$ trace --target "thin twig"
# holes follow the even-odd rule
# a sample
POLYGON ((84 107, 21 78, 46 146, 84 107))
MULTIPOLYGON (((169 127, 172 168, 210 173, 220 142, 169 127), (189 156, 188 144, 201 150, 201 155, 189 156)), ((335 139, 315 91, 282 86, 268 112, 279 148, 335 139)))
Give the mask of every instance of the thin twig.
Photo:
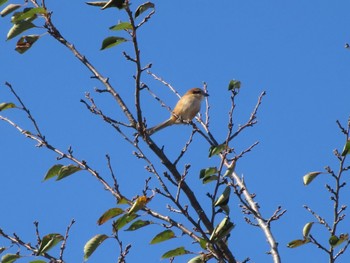
POLYGON ((75 221, 76 220, 72 219, 66 230, 66 232, 60 248, 60 255, 59 259, 63 262, 63 255, 66 247, 67 239, 68 239, 70 230, 72 226, 75 222, 75 221))

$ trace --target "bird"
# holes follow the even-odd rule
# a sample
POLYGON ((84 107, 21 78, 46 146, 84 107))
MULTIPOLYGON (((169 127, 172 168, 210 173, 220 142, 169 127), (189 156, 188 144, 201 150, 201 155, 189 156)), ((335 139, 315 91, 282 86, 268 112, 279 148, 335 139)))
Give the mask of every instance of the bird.
POLYGON ((199 88, 193 88, 189 90, 180 98, 171 114, 170 118, 159 124, 151 128, 147 129, 147 134, 151 135, 160 130, 171 125, 175 124, 179 124, 191 121, 197 114, 200 110, 201 106, 201 102, 205 97, 210 96, 205 91, 199 88))

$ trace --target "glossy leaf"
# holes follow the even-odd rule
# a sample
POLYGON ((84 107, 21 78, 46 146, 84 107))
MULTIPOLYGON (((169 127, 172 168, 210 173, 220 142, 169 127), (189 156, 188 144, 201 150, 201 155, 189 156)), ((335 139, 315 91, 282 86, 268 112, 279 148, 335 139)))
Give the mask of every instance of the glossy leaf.
POLYGON ((31 28, 35 27, 35 25, 29 21, 21 21, 21 22, 14 24, 10 30, 9 31, 7 35, 7 40, 9 40, 17 36, 27 30, 31 28))
POLYGON ((45 253, 55 246, 61 241, 64 239, 62 235, 55 233, 51 233, 53 234, 49 234, 43 237, 38 250, 37 254, 39 255, 43 253, 45 253))
POLYGON ((152 8, 154 9, 155 5, 154 4, 150 2, 147 2, 139 6, 138 7, 135 12, 135 18, 136 18, 144 12, 149 9, 152 8))
POLYGON ((231 191, 231 187, 229 186, 227 186, 224 190, 222 194, 219 197, 214 204, 215 208, 217 206, 223 206, 227 205, 227 204, 229 201, 231 191))
POLYGON ((205 184, 209 183, 213 181, 217 181, 218 177, 219 176, 214 175, 212 176, 210 176, 203 178, 203 184, 205 184))
POLYGON ((127 22, 121 22, 116 25, 109 28, 109 29, 114 31, 123 30, 132 30, 132 26, 131 23, 127 22))
POLYGON ((129 201, 125 198, 123 197, 117 201, 117 204, 129 204, 129 201))
POLYGON ((229 83, 228 90, 233 90, 240 89, 241 85, 241 82, 237 80, 231 80, 229 83))
POLYGON ((210 176, 217 173, 217 168, 215 167, 211 167, 203 169, 200 172, 200 179, 202 179, 206 177, 210 176))
POLYGON ((345 144, 343 149, 341 155, 344 156, 348 154, 350 154, 350 140, 347 140, 346 144, 345 144))
POLYGON ((164 231, 163 231, 155 236, 150 242, 150 244, 155 244, 166 241, 168 240, 176 237, 175 234, 172 230, 166 230, 164 231))
POLYGON ((340 234, 339 237, 335 236, 335 235, 330 237, 329 242, 329 243, 333 248, 340 245, 341 244, 345 241, 348 240, 349 236, 348 234, 340 234))
POLYGON ((307 238, 308 237, 311 230, 312 226, 314 223, 315 222, 308 222, 303 228, 303 234, 304 238, 307 238))
POLYGON ((38 14, 46 14, 46 10, 45 9, 41 7, 36 7, 38 8, 30 8, 26 9, 26 11, 15 16, 15 18, 11 21, 14 23, 18 23, 18 22, 23 20, 30 19, 38 14))
POLYGON ((287 246, 289 248, 295 248, 303 245, 309 242, 309 240, 307 239, 303 239, 305 240, 294 240, 288 243, 287 246))
POLYGON ((7 109, 14 108, 16 107, 14 103, 0 103, 0 111, 6 110, 7 109))
POLYGON ((58 181, 62 179, 79 171, 82 170, 79 166, 77 166, 70 164, 71 165, 63 166, 62 166, 58 173, 57 179, 56 180, 58 181))
POLYGON ((120 208, 112 208, 108 210, 98 219, 97 224, 100 225, 104 224, 104 223, 110 219, 115 217, 125 212, 124 211, 124 210, 120 208))
POLYGON ((200 178, 204 184, 209 183, 209 182, 217 180, 219 178, 215 175, 217 172, 217 168, 215 167, 208 167, 210 168, 202 169, 200 172, 200 178))
POLYGON ((226 145, 227 144, 221 144, 219 145, 210 147, 209 152, 209 157, 213 157, 212 156, 220 154, 220 151, 221 153, 224 149, 225 151, 226 145))
POLYGON ((199 242, 200 245, 202 249, 207 249, 207 242, 208 244, 207 240, 206 240, 202 238, 201 238, 199 242))
POLYGON ((15 50, 21 54, 22 54, 32 47, 32 45, 41 37, 38 35, 30 35, 26 36, 22 36, 18 41, 16 45, 16 46, 15 50))
POLYGON ((113 227, 114 231, 118 231, 119 230, 127 224, 132 221, 136 218, 140 216, 139 215, 132 213, 134 214, 126 214, 119 218, 113 223, 113 227))
POLYGON ((127 41, 128 40, 122 37, 118 37, 112 36, 113 37, 108 37, 104 39, 102 45, 101 50, 104 50, 120 44, 127 41))
POLYGON ((225 177, 230 176, 234 170, 236 168, 234 167, 227 169, 224 175, 222 176, 225 177))
POLYGON ((142 197, 138 197, 129 210, 128 213, 129 214, 135 213, 141 209, 145 207, 144 206, 148 203, 149 199, 148 200, 147 196, 140 196, 142 197))
POLYGON ((333 248, 339 240, 339 238, 335 235, 334 235, 330 237, 329 239, 329 243, 333 248))
POLYGON ((304 175, 303 179, 304 185, 307 185, 311 183, 318 175, 322 173, 323 172, 315 171, 313 172, 311 172, 305 175, 304 175))
POLYGON ((20 255, 16 254, 4 254, 6 255, 2 256, 1 261, 1 263, 12 263, 14 262, 21 257, 20 255))
POLYGON ((84 260, 86 261, 94 252, 108 237, 107 235, 103 234, 98 234, 92 238, 85 244, 84 249, 84 260))
POLYGON ((169 258, 178 256, 188 254, 192 253, 188 251, 183 247, 178 247, 178 248, 171 250, 163 254, 161 258, 163 259, 168 258, 169 258))
POLYGON ((10 4, 4 8, 0 13, 1 17, 3 17, 13 12, 22 6, 21 4, 10 4))
POLYGON ((215 242, 222 240, 225 237, 229 234, 234 227, 235 226, 230 220, 228 216, 226 216, 215 228, 212 233, 209 239, 210 241, 215 242))
POLYGON ((141 228, 151 224, 153 224, 153 222, 149 221, 138 220, 136 221, 130 225, 128 229, 124 230, 127 231, 134 231, 141 228))
POLYGON ((57 165, 53 165, 47 172, 44 178, 44 182, 45 181, 52 178, 56 176, 58 176, 60 169, 64 166, 61 164, 55 164, 57 165))

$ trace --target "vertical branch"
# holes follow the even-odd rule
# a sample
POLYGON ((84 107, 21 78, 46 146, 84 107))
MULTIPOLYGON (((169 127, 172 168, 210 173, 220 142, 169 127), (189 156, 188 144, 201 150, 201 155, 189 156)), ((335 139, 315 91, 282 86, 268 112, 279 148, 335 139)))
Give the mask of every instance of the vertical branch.
POLYGON ((141 83, 141 77, 142 71, 141 64, 140 51, 138 45, 137 35, 137 31, 138 27, 135 24, 134 17, 133 19, 133 14, 129 7, 129 1, 127 0, 126 2, 125 9, 128 15, 131 26, 132 24, 132 28, 131 35, 134 49, 135 57, 136 70, 135 81, 135 103, 137 115, 137 119, 138 125, 137 129, 143 133, 144 127, 143 121, 142 118, 142 114, 140 97, 141 83))
MULTIPOLYGON (((254 212, 254 216, 260 228, 261 228, 265 235, 268 243, 269 243, 270 249, 269 253, 270 253, 273 259, 274 263, 279 263, 282 261, 281 260, 278 249, 278 244, 273 235, 269 224, 263 218, 256 203, 253 199, 251 194, 249 192, 243 180, 233 171, 230 175, 231 179, 235 181, 242 191, 245 198, 250 207, 254 212)), ((228 169, 232 168, 234 168, 229 165, 228 164, 228 169)))
POLYGON ((63 261, 63 256, 66 246, 67 241, 69 234, 70 230, 72 226, 75 222, 75 221, 76 220, 72 219, 66 230, 66 232, 62 243, 60 249, 60 254, 59 258, 62 263, 63 261))

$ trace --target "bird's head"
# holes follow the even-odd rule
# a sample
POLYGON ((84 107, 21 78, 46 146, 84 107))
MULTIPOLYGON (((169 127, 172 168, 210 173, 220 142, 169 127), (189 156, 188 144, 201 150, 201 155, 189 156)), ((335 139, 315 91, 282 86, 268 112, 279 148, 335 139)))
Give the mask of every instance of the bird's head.
POLYGON ((201 99, 205 99, 203 98, 209 96, 209 94, 208 94, 203 90, 199 88, 193 88, 189 90, 188 90, 186 94, 184 95, 190 95, 195 96, 201 99))

